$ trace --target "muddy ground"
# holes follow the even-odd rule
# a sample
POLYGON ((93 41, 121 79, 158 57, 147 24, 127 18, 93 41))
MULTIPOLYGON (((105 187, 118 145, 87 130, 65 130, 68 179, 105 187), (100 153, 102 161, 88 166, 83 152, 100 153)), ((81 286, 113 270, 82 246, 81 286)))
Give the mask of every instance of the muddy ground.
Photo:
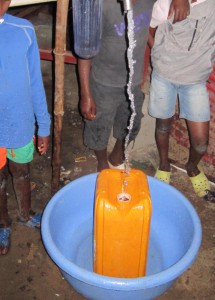
MULTIPOLYGON (((11 182, 11 178, 8 179, 8 193, 9 211, 13 220, 12 229, 12 240, 10 252, 5 256, 0 257, 0 300, 40 300, 44 299, 49 300, 57 299, 66 300, 81 300, 86 299, 72 289, 72 288, 62 277, 58 268, 46 253, 41 238, 40 231, 31 229, 24 227, 16 222, 17 210, 17 206, 11 182)), ((190 201, 193 205, 198 213, 202 223, 203 235, 202 244, 197 259, 192 265, 174 284, 166 293, 158 298, 161 300, 215 300, 215 204, 206 202, 196 196, 193 191, 187 176, 183 171, 173 168, 172 180, 171 184, 181 191, 190 201)), ((63 131, 62 150, 62 168, 60 185, 60 189, 69 182, 83 175, 96 172, 96 162, 92 152, 84 147, 82 139, 83 125, 82 120, 77 109, 77 100, 78 96, 75 66, 66 66, 66 75, 65 93, 66 99, 63 131), (77 162, 82 155, 87 159, 83 162, 77 162)), ((52 144, 46 156, 42 157, 35 153, 35 158, 32 164, 31 170, 32 192, 32 204, 34 209, 42 211, 51 197, 51 179, 52 171, 51 167, 52 151, 52 144)), ((143 169, 149 175, 153 176, 155 171, 156 165, 157 154, 155 149, 150 149, 149 153, 144 153, 143 157, 138 161, 134 161, 134 167, 143 169)), ((43 62, 42 67, 44 80, 50 112, 52 112, 52 80, 50 62, 43 62)), ((187 149, 182 149, 171 140, 171 157, 177 160, 180 156, 180 163, 184 163, 184 158, 183 153, 187 154, 187 149)), ((213 171, 210 166, 205 165, 207 171, 212 175, 213 171)))

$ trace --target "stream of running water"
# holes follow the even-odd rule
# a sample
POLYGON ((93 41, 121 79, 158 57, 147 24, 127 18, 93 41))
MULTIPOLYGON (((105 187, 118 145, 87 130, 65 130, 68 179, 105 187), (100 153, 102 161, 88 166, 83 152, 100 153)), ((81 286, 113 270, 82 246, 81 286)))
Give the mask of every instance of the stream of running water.
POLYGON ((134 65, 136 62, 133 58, 133 52, 136 45, 136 43, 134 35, 134 25, 133 14, 133 10, 131 9, 132 10, 128 10, 126 14, 127 18, 127 29, 128 45, 127 54, 129 73, 128 81, 127 86, 127 91, 130 103, 131 113, 131 114, 128 127, 128 131, 127 135, 125 139, 124 151, 125 161, 125 171, 128 175, 130 170, 129 163, 129 149, 128 149, 130 138, 132 132, 134 121, 136 114, 134 99, 134 96, 132 90, 132 83, 134 72, 134 65))

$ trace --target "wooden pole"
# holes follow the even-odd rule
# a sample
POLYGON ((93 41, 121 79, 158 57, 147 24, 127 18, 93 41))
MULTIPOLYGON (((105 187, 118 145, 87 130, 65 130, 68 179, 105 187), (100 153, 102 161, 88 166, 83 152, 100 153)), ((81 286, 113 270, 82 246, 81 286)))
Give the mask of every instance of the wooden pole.
POLYGON ((67 26, 68 10, 69 0, 57 0, 56 30, 55 39, 55 47, 54 51, 55 59, 55 88, 54 111, 54 135, 53 150, 52 169, 53 173, 52 180, 52 194, 56 193, 59 188, 60 173, 61 161, 61 141, 62 129, 64 110, 64 56, 66 52, 66 32, 67 26))

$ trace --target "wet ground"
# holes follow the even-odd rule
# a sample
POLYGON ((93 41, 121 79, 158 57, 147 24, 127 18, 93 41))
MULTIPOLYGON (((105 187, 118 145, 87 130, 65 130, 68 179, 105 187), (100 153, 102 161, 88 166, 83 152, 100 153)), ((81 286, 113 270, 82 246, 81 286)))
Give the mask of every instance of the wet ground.
MULTIPOLYGON (((55 299, 68 300, 81 300, 86 299, 75 291, 62 277, 58 268, 46 253, 41 240, 40 231, 24 227, 16 222, 17 208, 10 177, 8 183, 9 212, 13 220, 12 231, 11 249, 8 255, 0 257, 0 300, 51 300, 55 299)), ((174 284, 159 300, 215 300, 215 204, 203 201, 195 195, 187 176, 183 171, 173 168, 171 184, 184 194, 190 201, 195 208, 202 222, 203 235, 202 244, 197 259, 191 266, 174 284)), ((83 175, 96 172, 96 162, 93 153, 84 147, 82 139, 83 124, 77 109, 77 100, 78 96, 75 66, 66 66, 65 98, 66 96, 62 146, 62 163, 60 183, 60 189, 69 182, 83 175)), ((32 193, 32 204, 34 209, 42 211, 51 197, 51 178, 52 174, 51 163, 52 151, 51 146, 46 156, 42 157, 36 153, 31 169, 32 193)), ((131 159, 135 168, 140 168, 148 175, 154 176, 157 162, 157 154, 154 146, 136 160, 131 159)), ((42 62, 44 80, 50 111, 52 110, 51 62, 42 62)), ((183 166, 187 150, 179 147, 171 140, 171 158, 176 159, 183 166)), ((214 168, 205 164, 207 174, 213 176, 214 168)), ((139 136, 144 141, 143 137, 139 136)))

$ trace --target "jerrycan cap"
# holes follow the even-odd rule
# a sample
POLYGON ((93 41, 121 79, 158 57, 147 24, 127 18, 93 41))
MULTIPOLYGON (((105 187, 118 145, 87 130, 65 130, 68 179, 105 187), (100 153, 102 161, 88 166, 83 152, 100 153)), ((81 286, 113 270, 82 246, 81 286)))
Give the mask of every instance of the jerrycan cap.
POLYGON ((118 201, 123 202, 130 201, 131 199, 131 195, 127 193, 123 192, 117 195, 117 197, 118 201))

